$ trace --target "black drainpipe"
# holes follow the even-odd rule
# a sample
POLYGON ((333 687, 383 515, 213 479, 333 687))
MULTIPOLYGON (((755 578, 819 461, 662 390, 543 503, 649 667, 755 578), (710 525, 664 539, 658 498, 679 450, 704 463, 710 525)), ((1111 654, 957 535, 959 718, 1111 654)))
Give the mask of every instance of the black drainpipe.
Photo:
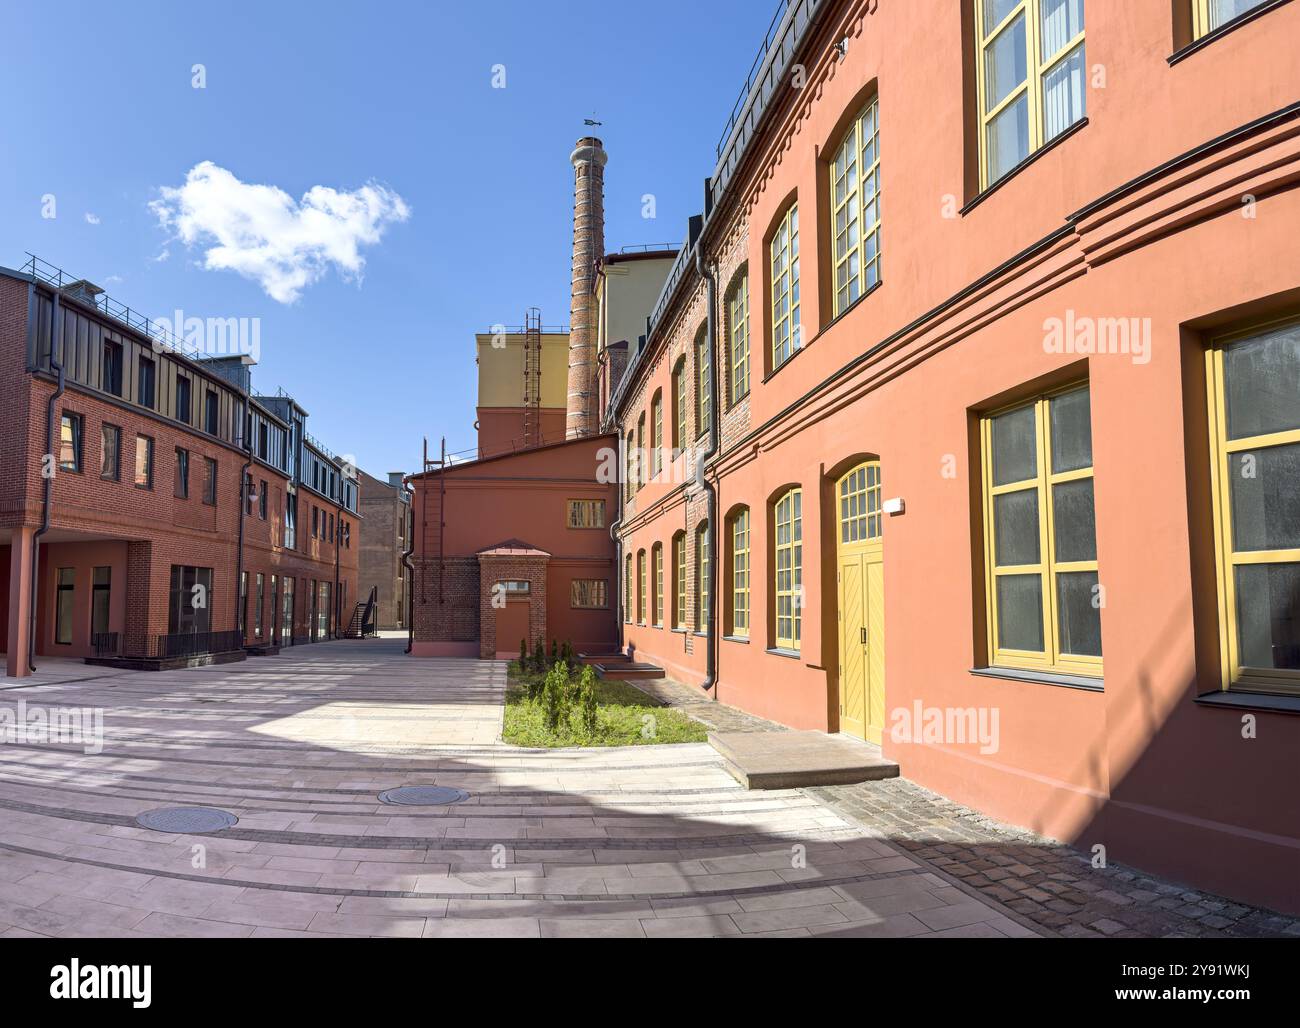
POLYGON ((720 401, 715 341, 716 331, 716 279, 706 262, 702 239, 696 253, 696 269, 707 285, 706 352, 709 356, 710 408, 708 449, 696 463, 696 480, 708 494, 708 528, 709 564, 708 585, 709 607, 706 629, 706 679, 701 687, 706 691, 713 690, 716 699, 717 673, 718 576, 719 560, 718 494, 716 485, 707 478, 707 465, 716 456, 719 446, 720 401))
MULTIPOLYGON (((334 589, 332 598, 335 610, 334 615, 335 639, 340 637, 341 623, 340 566, 342 542, 341 536, 343 508, 340 500, 336 499, 336 520, 334 542, 336 552, 335 559, 335 568, 334 589)), ((340 479, 339 486, 341 496, 344 482, 340 479)))
POLYGON ((28 659, 29 671, 36 672, 36 667, 34 662, 37 638, 39 595, 39 553, 41 537, 49 531, 53 475, 57 473, 57 457, 54 453, 54 422, 57 403, 65 392, 65 370, 60 358, 63 336, 63 323, 59 291, 54 291, 51 323, 52 327, 50 361, 51 368, 57 375, 57 388, 48 400, 47 411, 46 456, 56 461, 49 474, 44 476, 42 522, 34 535, 33 544, 30 601, 30 623, 28 659))
POLYGON ((414 567, 411 557, 414 551, 414 493, 409 477, 403 480, 403 489, 407 498, 407 507, 402 516, 407 520, 406 529, 406 536, 408 547, 402 554, 401 559, 402 564, 410 573, 407 579, 407 602, 408 642, 405 653, 409 655, 413 651, 414 633, 414 567))
POLYGON ((243 408, 240 429, 241 446, 247 458, 240 471, 240 497, 236 572, 235 581, 236 630, 239 634, 239 644, 241 649, 245 646, 244 605, 241 601, 241 587, 243 575, 243 556, 245 529, 245 518, 249 501, 248 488, 249 480, 248 471, 252 465, 249 415, 250 409, 248 393, 244 393, 243 408))

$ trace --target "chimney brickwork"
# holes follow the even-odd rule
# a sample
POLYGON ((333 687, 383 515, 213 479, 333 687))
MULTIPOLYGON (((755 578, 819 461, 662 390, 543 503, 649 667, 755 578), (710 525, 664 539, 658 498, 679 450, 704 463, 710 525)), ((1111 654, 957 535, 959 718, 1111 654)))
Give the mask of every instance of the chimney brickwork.
POLYGON ((575 170, 574 230, 566 430, 566 437, 571 440, 588 437, 598 432, 599 413, 596 409, 598 308, 594 285, 597 262, 602 258, 604 247, 603 178, 607 155, 600 140, 594 137, 580 139, 570 158, 575 170))

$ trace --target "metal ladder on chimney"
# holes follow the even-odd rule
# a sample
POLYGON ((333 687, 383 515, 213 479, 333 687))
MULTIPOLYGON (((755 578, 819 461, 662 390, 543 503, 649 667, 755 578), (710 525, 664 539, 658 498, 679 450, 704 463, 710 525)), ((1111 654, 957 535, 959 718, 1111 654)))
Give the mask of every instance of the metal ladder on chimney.
POLYGON ((542 444, 541 405, 540 381, 542 369, 542 321, 540 308, 532 307, 526 311, 524 325, 524 448, 529 449, 542 444))

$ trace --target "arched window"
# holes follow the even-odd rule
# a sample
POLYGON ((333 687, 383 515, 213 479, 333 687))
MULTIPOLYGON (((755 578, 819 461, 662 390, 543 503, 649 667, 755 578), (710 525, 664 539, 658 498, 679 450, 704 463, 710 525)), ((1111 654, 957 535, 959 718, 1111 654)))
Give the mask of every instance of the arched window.
POLYGON ((645 439, 646 416, 643 412, 638 419, 636 434, 636 455, 635 459, 636 473, 636 486, 638 490, 646 483, 645 439))
POLYGON ((709 577, 710 557, 709 548, 708 521, 702 521, 696 529, 696 580, 695 631, 700 632, 706 631, 709 622, 710 600, 709 577))
POLYGON ((977 90, 980 100, 980 129, 981 183, 986 189, 1031 155, 1086 115, 1084 23, 1084 0, 975 0, 977 90))
POLYGON ((730 521, 731 565, 731 619, 730 634, 739 637, 748 637, 750 633, 750 513, 748 508, 742 508, 733 515, 730 521))
POLYGON ((749 393, 749 294, 748 271, 742 271, 731 289, 727 303, 728 347, 730 362, 730 401, 734 404, 749 393))
POLYGON ((624 621, 630 623, 632 619, 633 589, 633 554, 628 553, 625 560, 624 593, 624 621))
POLYGON ((624 488, 626 498, 630 500, 634 496, 636 479, 636 458, 635 441, 633 432, 629 430, 626 440, 625 471, 625 481, 624 488))
POLYGON ((656 627, 662 627, 664 616, 664 560, 663 547, 661 543, 655 543, 652 548, 652 565, 651 578, 653 593, 651 606, 652 616, 652 624, 656 627))
POLYGON ((688 445, 686 397, 686 359, 683 355, 675 365, 672 376, 673 428, 673 436, 672 443, 675 454, 680 452, 688 445))
POLYGON ((682 531, 674 535, 672 542, 673 556, 673 626, 674 630, 684 630, 686 626, 686 533, 682 531))
POLYGON ((702 435, 709 430, 712 402, 710 369, 709 364, 710 358, 707 325, 701 329, 696 338, 694 350, 695 358, 694 364, 696 405, 696 425, 698 434, 702 435))
POLYGON ((797 201, 785 213, 771 240, 772 366, 773 371, 791 357, 802 346, 802 334, 799 327, 800 311, 800 278, 798 208, 797 201))
POLYGON ((651 406, 651 477, 657 476, 662 470, 663 429, 662 390, 655 392, 651 406))
POLYGON ((878 102, 873 100, 850 127, 831 164, 831 212, 833 231, 834 298, 833 313, 838 316, 875 285, 880 279, 880 184, 878 102))
POLYGON ((648 607, 647 596, 648 587, 647 564, 647 555, 645 550, 641 549, 637 556, 637 619, 638 624, 646 624, 648 607))
POLYGON ((781 649, 799 651, 801 643, 802 570, 802 490, 795 487, 780 497, 774 507, 774 579, 776 646, 781 649))

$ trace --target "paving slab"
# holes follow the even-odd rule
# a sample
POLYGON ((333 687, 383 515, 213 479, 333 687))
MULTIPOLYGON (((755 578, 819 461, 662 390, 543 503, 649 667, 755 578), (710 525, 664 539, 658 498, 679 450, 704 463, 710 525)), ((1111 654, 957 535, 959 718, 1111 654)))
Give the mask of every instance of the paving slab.
POLYGON ((709 743, 723 757, 725 769, 747 789, 789 789, 816 786, 852 784, 899 776, 899 764, 884 757, 879 747, 869 743, 814 731, 766 732, 721 732, 708 734, 709 743))

